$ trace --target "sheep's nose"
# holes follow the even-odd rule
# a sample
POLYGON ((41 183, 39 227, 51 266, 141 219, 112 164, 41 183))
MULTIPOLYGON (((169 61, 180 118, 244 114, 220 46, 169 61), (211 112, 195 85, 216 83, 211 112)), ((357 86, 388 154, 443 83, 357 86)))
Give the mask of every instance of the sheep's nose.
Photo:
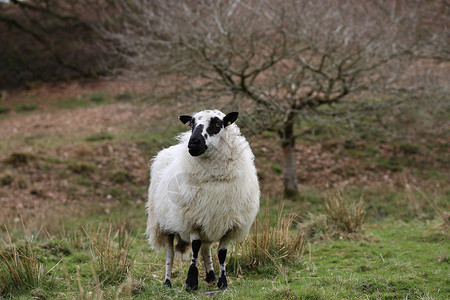
POLYGON ((191 138, 189 142, 189 144, 193 145, 196 146, 194 145, 198 145, 202 144, 201 140, 197 138, 191 138))

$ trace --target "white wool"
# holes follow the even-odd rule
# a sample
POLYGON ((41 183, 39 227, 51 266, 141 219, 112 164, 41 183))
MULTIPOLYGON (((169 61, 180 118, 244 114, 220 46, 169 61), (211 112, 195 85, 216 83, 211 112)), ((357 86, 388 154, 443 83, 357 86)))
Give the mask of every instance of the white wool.
POLYGON ((254 156, 247 141, 240 134, 240 129, 233 124, 226 127, 220 137, 210 139, 208 149, 202 156, 194 157, 189 154, 187 145, 191 132, 186 132, 178 136, 179 144, 160 151, 154 159, 151 169, 151 181, 148 193, 148 202, 146 206, 148 214, 147 233, 150 245, 157 250, 163 247, 163 239, 166 234, 179 234, 182 239, 189 242, 189 235, 192 230, 198 230, 203 241, 214 242, 220 240, 227 232, 231 240, 242 240, 248 232, 256 216, 259 206, 260 192, 254 162, 254 156))

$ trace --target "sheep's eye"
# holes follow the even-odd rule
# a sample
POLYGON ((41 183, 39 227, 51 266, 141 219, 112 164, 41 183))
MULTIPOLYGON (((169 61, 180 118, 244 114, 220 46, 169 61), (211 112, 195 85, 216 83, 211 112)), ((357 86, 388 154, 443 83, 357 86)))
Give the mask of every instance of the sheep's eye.
POLYGON ((221 125, 218 121, 215 125, 217 127, 221 127, 221 125))

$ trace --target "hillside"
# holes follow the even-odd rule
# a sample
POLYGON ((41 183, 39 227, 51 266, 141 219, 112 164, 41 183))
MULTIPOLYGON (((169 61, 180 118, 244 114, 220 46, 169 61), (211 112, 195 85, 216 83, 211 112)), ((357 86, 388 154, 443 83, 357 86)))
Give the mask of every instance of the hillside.
MULTIPOLYGON (((39 281, 25 286, 9 282, 6 265, 0 265, 0 296, 18 295, 46 298, 109 298, 117 296, 184 298, 183 285, 187 264, 175 263, 175 290, 162 289, 163 255, 154 253, 146 244, 143 235, 146 220, 144 208, 149 178, 150 159, 161 149, 175 143, 174 137, 185 129, 176 116, 205 108, 203 103, 187 105, 153 95, 145 82, 99 81, 90 83, 73 82, 56 86, 46 85, 9 94, 1 105, 0 126, 0 237, 3 242, 0 254, 7 261, 11 252, 30 259, 44 270, 39 281), (112 266, 100 259, 102 253, 109 253, 111 260, 119 264, 112 266), (108 240, 114 241, 114 247, 108 244, 108 240)), ((198 293, 207 297, 212 294, 224 298, 271 297, 275 299, 407 298, 445 299, 450 296, 449 239, 449 191, 448 110, 419 128, 424 121, 420 116, 407 116, 384 123, 375 117, 367 117, 359 122, 367 124, 349 132, 345 124, 312 120, 303 123, 296 149, 301 196, 294 200, 282 199, 281 154, 275 134, 264 132, 257 136, 247 135, 255 155, 262 192, 260 219, 276 231, 276 222, 289 213, 296 213, 287 229, 286 244, 293 241, 299 229, 303 244, 296 250, 288 253, 293 259, 283 259, 283 249, 270 249, 272 257, 265 262, 257 260, 254 252, 245 248, 255 238, 270 231, 269 227, 256 227, 247 241, 233 250, 235 257, 228 260, 232 281, 230 290, 219 294, 204 284, 198 293), (340 205, 362 201, 364 210, 364 225, 352 234, 341 232, 327 222, 327 207, 337 192, 343 200, 340 205), (387 126, 377 131, 380 122, 387 126)))

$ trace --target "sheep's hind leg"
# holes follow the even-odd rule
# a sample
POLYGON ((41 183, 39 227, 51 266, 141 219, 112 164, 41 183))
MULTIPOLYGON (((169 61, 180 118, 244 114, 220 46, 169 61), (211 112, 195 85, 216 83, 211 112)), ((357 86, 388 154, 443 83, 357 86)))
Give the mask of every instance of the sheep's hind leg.
POLYGON ((198 271, 197 264, 198 254, 201 247, 201 241, 199 235, 196 233, 191 233, 190 240, 191 240, 192 250, 192 259, 188 274, 186 281, 186 289, 187 291, 196 290, 198 289, 198 271))
POLYGON ((228 287, 226 276, 226 270, 225 266, 227 250, 229 244, 229 240, 227 236, 223 236, 219 243, 218 253, 219 265, 219 276, 218 285, 217 285, 219 289, 223 289, 228 287))
POLYGON ((216 280, 213 267, 211 252, 211 244, 204 244, 201 249, 202 249, 202 255, 204 263, 206 275, 205 281, 208 283, 214 283, 216 280))
POLYGON ((164 285, 169 286, 167 287, 172 287, 171 282, 171 275, 173 263, 174 255, 174 248, 173 244, 174 240, 174 235, 172 234, 168 234, 165 241, 166 259, 166 269, 164 285))

